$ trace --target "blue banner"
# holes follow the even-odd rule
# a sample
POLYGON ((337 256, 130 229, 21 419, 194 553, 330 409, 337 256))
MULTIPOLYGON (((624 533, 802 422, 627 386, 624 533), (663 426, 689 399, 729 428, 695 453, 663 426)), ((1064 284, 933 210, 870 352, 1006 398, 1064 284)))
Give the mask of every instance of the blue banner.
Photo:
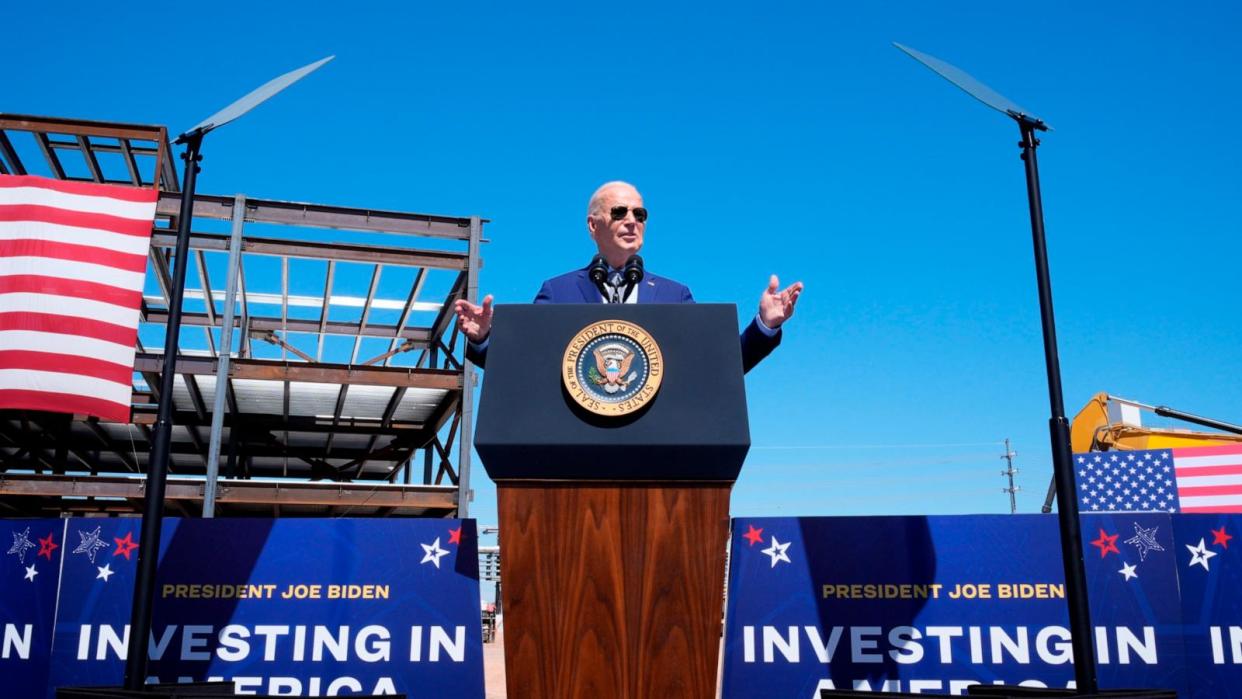
MULTIPOLYGON (((473 520, 407 519, 168 519, 163 528, 149 648, 151 677, 160 681, 231 680, 240 692, 295 696, 337 696, 404 693, 410 696, 484 697, 476 531, 473 520)), ((13 672, 6 655, 3 676, 19 678, 21 690, 4 696, 51 697, 56 686, 118 685, 122 680, 139 540, 139 519, 55 519, 52 558, 64 571, 59 577, 49 560, 36 557, 49 522, 8 521, 17 551, 26 550, 24 565, 17 552, 5 559, 4 632, 12 628, 13 672), (33 583, 17 574, 32 563, 40 572, 33 583), (60 585, 59 608, 55 610, 57 581, 60 585)))
POLYGON ((1190 680, 1196 696, 1242 697, 1242 551, 1242 537, 1236 537, 1242 530, 1242 515, 1174 515, 1173 528, 1174 549, 1181 592, 1181 609, 1187 654, 1195 660, 1190 680))
POLYGON ((46 692, 60 564, 62 559, 65 523, 58 519, 45 520, 5 520, 2 539, 7 552, 0 566, 0 674, 4 696, 23 697, 40 697, 46 692))
MULTIPOLYGON (((974 683, 1073 687, 1073 667, 1058 526, 1051 515, 987 516, 738 519, 733 522, 724 658, 723 696, 729 699, 772 696, 815 697, 821 687, 962 695, 974 683)), ((1242 697, 1242 565, 1233 536, 1242 526, 1242 516, 1103 512, 1083 516, 1084 550, 1101 688, 1139 687, 1172 689, 1187 697, 1242 697)))

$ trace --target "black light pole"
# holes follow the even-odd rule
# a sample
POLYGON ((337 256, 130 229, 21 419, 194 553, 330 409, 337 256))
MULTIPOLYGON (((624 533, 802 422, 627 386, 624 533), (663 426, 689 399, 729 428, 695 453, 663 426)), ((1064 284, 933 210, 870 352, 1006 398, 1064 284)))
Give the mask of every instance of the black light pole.
POLYGON ((1053 467, 1058 503, 1058 517, 1061 533, 1063 566, 1069 593, 1067 597, 1070 608, 1070 628, 1074 655, 1076 686, 1081 693, 1098 692, 1098 678, 1093 646, 1079 513, 1073 470, 1069 423, 1065 416, 1049 267, 1047 254, 1036 151, 1040 141, 1034 135, 1035 130, 1047 128, 1040 122, 1018 117, 1022 138, 1021 143, 1027 186, 1051 415, 1049 422, 1053 467))
POLYGON ((332 59, 328 57, 273 79, 178 137, 176 144, 186 143, 184 185, 182 192, 174 257, 175 269, 169 296, 169 303, 157 421, 153 432, 147 470, 145 498, 124 676, 124 688, 131 691, 141 690, 146 679, 159 544, 162 526, 167 468, 170 453, 173 410, 173 396, 189 244, 201 142, 208 132, 239 117, 332 59))
POLYGON ((173 395, 188 253, 196 179, 201 159, 199 152, 202 138, 201 133, 186 139, 184 184, 178 222, 178 232, 174 256, 175 266, 169 304, 159 398, 158 416, 154 427, 150 452, 136 577, 131 613, 130 632, 125 665, 124 685, 127 690, 138 690, 145 682, 148 658, 147 639, 150 633, 154 584, 164 505, 167 467, 170 449, 173 409, 173 395))
POLYGON ((988 106, 1004 113, 1018 122, 1022 138, 1021 145, 1026 177, 1051 414, 1049 421, 1052 460, 1058 503, 1058 517, 1071 630, 1076 689, 1079 694, 1095 694, 1099 690, 1082 547, 1082 537, 1074 482, 1069 427, 1064 411, 1061 380, 1036 152, 1039 142, 1034 132, 1049 129, 1044 122, 951 64, 896 43, 898 48, 988 106))

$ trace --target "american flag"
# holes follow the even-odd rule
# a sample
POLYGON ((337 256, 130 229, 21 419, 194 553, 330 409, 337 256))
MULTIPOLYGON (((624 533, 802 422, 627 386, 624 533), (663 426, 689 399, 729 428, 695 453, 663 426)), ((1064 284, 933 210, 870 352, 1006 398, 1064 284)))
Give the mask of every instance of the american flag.
POLYGON ((1074 461, 1080 511, 1242 512, 1242 444, 1168 449, 1078 454, 1074 461))
POLYGON ((158 192, 153 189, 54 180, 42 177, 0 175, 0 407, 87 414, 119 422, 129 421, 136 334, 149 245, 158 192))

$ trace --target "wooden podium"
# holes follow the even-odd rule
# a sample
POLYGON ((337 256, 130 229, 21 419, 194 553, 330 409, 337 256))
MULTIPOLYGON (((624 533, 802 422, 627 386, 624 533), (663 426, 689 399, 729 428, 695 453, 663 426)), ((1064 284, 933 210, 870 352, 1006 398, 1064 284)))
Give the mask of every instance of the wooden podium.
POLYGON ((731 305, 596 305, 501 306, 496 311, 474 445, 498 489, 507 689, 509 696, 524 698, 712 698, 715 694, 721 637, 730 490, 750 445, 735 310, 731 305), (587 326, 601 320, 619 320, 641 326, 661 346, 663 378, 658 394, 640 411, 621 417, 600 417, 581 408, 562 385, 562 359, 571 340, 587 326))

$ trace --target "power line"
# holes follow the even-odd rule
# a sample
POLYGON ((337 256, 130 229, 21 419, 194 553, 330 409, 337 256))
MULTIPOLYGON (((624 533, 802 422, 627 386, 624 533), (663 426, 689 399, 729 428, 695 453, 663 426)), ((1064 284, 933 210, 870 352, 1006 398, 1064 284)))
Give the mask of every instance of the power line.
POLYGON ((896 448, 900 449, 921 448, 993 446, 1001 444, 996 441, 987 441, 985 442, 953 443, 892 444, 839 444, 817 445, 765 445, 752 446, 750 450, 822 450, 845 449, 883 449, 896 448))
POLYGON ((984 452, 928 456, 882 456, 859 458, 861 454, 851 457, 821 457, 816 461, 800 459, 796 462, 782 462, 770 456, 756 458, 747 463, 746 470, 782 469, 787 470, 812 469, 821 471, 825 469, 833 470, 865 468, 889 468, 907 466, 913 467, 942 466, 952 466, 959 470, 967 469, 976 474, 980 459, 984 452), (761 463, 757 458, 765 458, 761 463))

